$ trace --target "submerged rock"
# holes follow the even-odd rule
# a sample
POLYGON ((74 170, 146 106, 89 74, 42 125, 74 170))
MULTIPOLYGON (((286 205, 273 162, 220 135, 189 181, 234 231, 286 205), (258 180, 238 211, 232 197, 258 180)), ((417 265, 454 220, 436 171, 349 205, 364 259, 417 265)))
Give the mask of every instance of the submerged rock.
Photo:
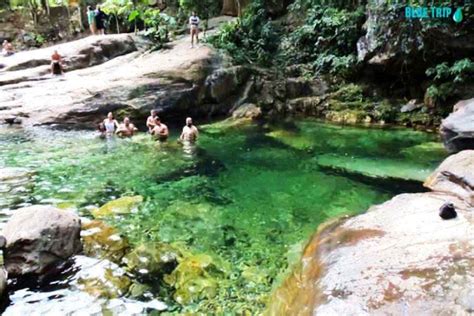
POLYGON ((16 210, 3 229, 3 234, 7 240, 7 243, 4 255, 5 266, 10 276, 18 277, 31 274, 40 276, 44 274, 55 273, 54 268, 58 267, 73 255, 81 251, 82 247, 80 239, 80 233, 81 223, 79 217, 74 213, 57 209, 51 206, 41 206, 37 205, 16 210))
POLYGON ((100 218, 110 216, 119 215, 123 215, 128 214, 135 211, 138 206, 143 200, 143 196, 125 196, 109 202, 104 205, 98 209, 92 210, 92 215, 96 218, 100 218))
POLYGON ((419 181, 422 182, 429 174, 429 169, 425 168, 410 161, 405 161, 393 159, 375 159, 363 157, 356 157, 337 155, 326 154, 322 155, 319 155, 316 159, 317 164, 321 167, 343 172, 361 175, 372 178, 392 179, 397 180, 419 181))
POLYGON ((458 300, 464 289, 474 283, 474 272, 472 268, 474 249, 471 236, 468 232, 474 229, 471 211, 463 201, 442 193, 422 193, 418 194, 402 194, 381 205, 373 207, 366 213, 355 217, 330 224, 320 230, 307 245, 300 266, 282 285, 274 294, 269 309, 269 315, 336 315, 349 314, 360 315, 383 314, 465 314, 469 312, 468 308, 458 300), (448 222, 442 220, 437 214, 439 208, 448 198, 454 202, 460 216, 448 222))
POLYGON ((125 296, 128 292, 132 282, 131 278, 127 274, 125 270, 116 264, 108 260, 104 259, 98 260, 94 258, 90 258, 81 256, 77 256, 75 260, 81 265, 81 270, 75 277, 77 280, 77 287, 83 291, 94 297, 106 298, 111 299, 125 296))
POLYGON ((84 246, 84 253, 89 256, 107 259, 118 264, 126 253, 129 248, 128 240, 120 235, 117 229, 104 223, 103 221, 93 220, 82 224, 82 230, 81 234, 84 246))
POLYGON ((474 150, 466 150, 448 157, 432 174, 425 182, 424 185, 434 191, 447 192, 445 193, 453 194, 463 199, 474 207, 474 150))
POLYGON ((178 258, 180 258, 181 254, 179 250, 171 245, 162 243, 147 243, 138 246, 125 257, 124 260, 129 270, 144 276, 156 276, 161 274, 169 273, 174 270, 178 263, 178 258))
POLYGON ((209 255, 200 254, 187 257, 181 261, 175 270, 164 278, 165 282, 174 287, 176 291, 173 298, 179 303, 183 305, 189 304, 204 298, 210 299, 216 296, 219 286, 224 280, 227 274, 225 264, 217 261, 209 255))
POLYGON ((474 98, 461 101, 454 106, 454 112, 450 114, 447 118, 442 121, 440 131, 446 148, 451 152, 458 152, 467 149, 474 149, 474 98))

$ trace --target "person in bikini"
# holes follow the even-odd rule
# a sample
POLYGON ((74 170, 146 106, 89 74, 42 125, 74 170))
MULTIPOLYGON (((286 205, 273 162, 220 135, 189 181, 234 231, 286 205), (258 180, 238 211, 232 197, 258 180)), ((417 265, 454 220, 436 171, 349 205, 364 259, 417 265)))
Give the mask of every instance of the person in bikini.
POLYGON ((105 128, 105 134, 108 138, 109 137, 115 134, 116 129, 118 129, 119 125, 117 121, 115 120, 112 112, 109 112, 106 119, 104 119, 103 124, 105 128))

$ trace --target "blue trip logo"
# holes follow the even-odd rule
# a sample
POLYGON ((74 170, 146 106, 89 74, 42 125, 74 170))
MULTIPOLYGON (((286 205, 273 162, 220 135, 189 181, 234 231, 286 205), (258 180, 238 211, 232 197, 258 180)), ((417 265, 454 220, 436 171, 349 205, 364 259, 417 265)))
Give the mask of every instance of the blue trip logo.
POLYGON ((427 19, 431 18, 442 19, 448 18, 452 16, 454 22, 459 23, 463 20, 462 8, 460 7, 455 10, 453 15, 453 9, 450 7, 440 7, 432 6, 428 7, 424 6, 415 7, 409 6, 405 6, 405 17, 409 19, 427 19))

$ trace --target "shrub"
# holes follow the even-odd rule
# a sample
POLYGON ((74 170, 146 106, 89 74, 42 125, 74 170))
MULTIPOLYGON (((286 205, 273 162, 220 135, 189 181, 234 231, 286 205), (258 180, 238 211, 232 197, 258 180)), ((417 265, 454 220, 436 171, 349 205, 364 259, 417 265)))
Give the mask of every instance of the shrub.
POLYGON ((223 26, 218 34, 209 38, 208 41, 214 46, 225 51, 231 55, 237 63, 248 63, 252 64, 256 63, 261 65, 268 66, 275 64, 275 54, 277 53, 279 42, 279 36, 269 17, 268 13, 264 6, 263 2, 261 0, 251 3, 241 18, 234 22, 228 23, 223 26))

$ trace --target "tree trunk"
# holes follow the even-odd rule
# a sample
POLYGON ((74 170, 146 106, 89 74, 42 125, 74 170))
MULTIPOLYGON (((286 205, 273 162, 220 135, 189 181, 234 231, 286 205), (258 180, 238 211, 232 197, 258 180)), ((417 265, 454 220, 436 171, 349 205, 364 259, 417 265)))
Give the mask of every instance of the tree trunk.
POLYGON ((236 0, 223 0, 222 14, 225 15, 236 16, 239 14, 237 9, 236 0))
POLYGON ((248 0, 223 0, 222 14, 225 15, 235 16, 239 16, 239 18, 242 14, 243 9, 252 1, 248 0))
POLYGON ((115 18, 116 24, 117 34, 121 33, 120 32, 120 30, 118 18, 117 14, 115 14, 115 18))

